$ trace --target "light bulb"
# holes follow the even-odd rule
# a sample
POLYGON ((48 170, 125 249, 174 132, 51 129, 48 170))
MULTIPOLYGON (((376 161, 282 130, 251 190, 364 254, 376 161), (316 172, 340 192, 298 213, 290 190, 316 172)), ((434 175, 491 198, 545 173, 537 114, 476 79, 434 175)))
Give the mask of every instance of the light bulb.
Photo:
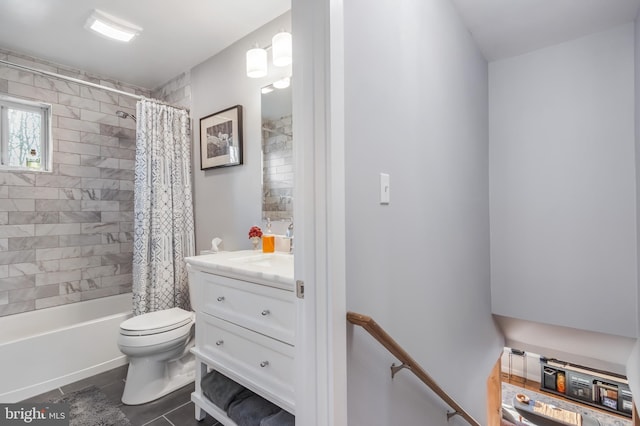
POLYGON ((263 77, 267 75, 267 53, 265 49, 259 48, 257 46, 247 51, 246 56, 246 72, 248 77, 253 78, 258 78, 263 77))
POLYGON ((292 63, 292 35, 284 30, 272 37, 272 45, 273 65, 280 67, 286 66, 292 63))
POLYGON ((273 85, 275 88, 279 89, 283 89, 289 87, 290 83, 290 78, 288 77, 286 77, 282 79, 274 82, 273 85))

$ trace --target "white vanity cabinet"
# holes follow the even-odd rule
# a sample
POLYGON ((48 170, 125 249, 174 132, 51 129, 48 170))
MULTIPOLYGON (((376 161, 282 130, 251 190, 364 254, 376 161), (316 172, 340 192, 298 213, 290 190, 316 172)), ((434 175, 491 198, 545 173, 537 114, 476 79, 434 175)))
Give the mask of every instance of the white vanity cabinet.
MULTIPOLYGON (((236 259, 233 255, 215 255, 187 258, 189 273, 189 282, 196 303, 192 305, 196 313, 196 342, 192 351, 196 358, 196 389, 192 396, 196 409, 196 417, 203 418, 206 411, 225 425, 234 425, 224 412, 203 396, 200 384, 202 378, 211 368, 216 370, 291 413, 295 415, 294 396, 295 352, 294 343, 295 297, 292 278, 276 275, 277 281, 263 271, 259 274, 248 271, 243 262, 231 262, 232 267, 223 268, 225 261, 236 259), (210 257, 211 264, 205 264, 204 257, 210 257)), ((247 255, 267 256, 248 251, 247 255)))

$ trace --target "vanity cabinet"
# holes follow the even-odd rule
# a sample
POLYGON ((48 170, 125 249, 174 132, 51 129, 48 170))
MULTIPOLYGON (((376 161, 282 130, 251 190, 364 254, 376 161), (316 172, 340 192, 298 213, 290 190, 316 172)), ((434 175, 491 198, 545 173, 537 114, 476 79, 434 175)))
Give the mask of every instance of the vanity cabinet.
POLYGON ((196 315, 196 331, 195 346, 192 351, 196 358, 196 389, 191 398, 196 406, 196 417, 202 419, 206 411, 225 425, 235 425, 223 411, 203 396, 200 382, 210 369, 214 369, 291 413, 295 415, 294 396, 295 366, 294 361, 295 350, 294 345, 295 296, 292 287, 274 284, 264 280, 251 280, 251 275, 244 277, 219 275, 189 263, 189 281, 194 290, 192 294, 197 298, 194 308, 196 315))

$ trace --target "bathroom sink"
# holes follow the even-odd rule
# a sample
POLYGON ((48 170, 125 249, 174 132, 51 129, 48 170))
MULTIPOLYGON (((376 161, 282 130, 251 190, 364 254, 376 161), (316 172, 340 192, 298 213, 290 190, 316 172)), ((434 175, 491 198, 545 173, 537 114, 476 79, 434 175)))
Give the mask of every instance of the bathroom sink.
POLYGON ((203 271, 259 283, 275 287, 290 289, 294 288, 294 255, 286 253, 264 253, 254 250, 232 251, 184 258, 186 262, 193 268, 203 271))
POLYGON ((270 254, 263 254, 251 255, 244 257, 238 257, 231 260, 239 264, 250 265, 254 267, 267 268, 282 269, 293 268, 293 255, 276 253, 272 253, 270 254))

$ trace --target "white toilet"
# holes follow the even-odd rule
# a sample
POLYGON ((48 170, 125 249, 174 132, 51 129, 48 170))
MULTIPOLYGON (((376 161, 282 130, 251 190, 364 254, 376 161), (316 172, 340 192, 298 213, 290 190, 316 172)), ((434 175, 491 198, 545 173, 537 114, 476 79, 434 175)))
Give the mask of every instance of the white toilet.
POLYGON ((121 324, 118 339, 119 350, 129 357, 129 367, 122 399, 123 404, 134 405, 146 403, 161 397, 193 381, 195 376, 194 357, 189 351, 194 343, 195 313, 178 308, 172 308, 131 317, 121 324))

